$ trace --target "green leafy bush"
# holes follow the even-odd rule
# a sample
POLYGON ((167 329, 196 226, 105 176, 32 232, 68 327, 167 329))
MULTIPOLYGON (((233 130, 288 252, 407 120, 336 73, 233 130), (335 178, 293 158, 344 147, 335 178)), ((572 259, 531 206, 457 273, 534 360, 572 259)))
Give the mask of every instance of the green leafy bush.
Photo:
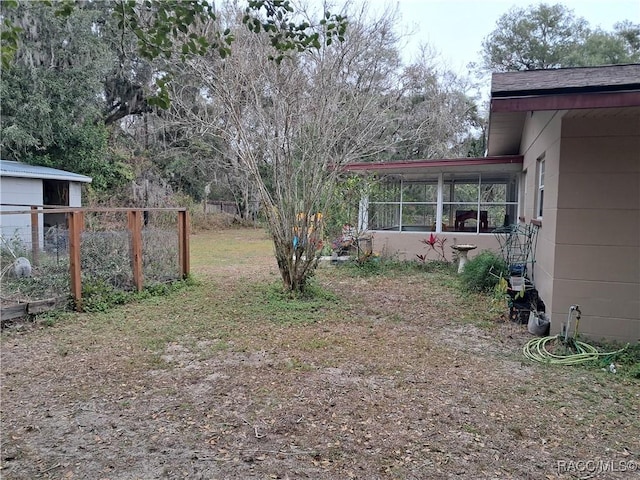
POLYGON ((496 254, 490 251, 484 251, 467 262, 461 275, 462 282, 465 288, 470 291, 483 292, 492 292, 501 277, 507 276, 507 266, 504 260, 496 254))
POLYGON ((630 345, 614 359, 619 371, 623 375, 631 378, 640 379, 640 343, 637 343, 630 345))
POLYGON ((107 311, 118 305, 122 305, 134 301, 157 296, 165 296, 186 287, 197 285, 197 283, 191 276, 186 279, 173 281, 169 283, 159 283, 146 287, 140 292, 123 290, 116 287, 103 279, 96 278, 92 279, 84 279, 82 286, 82 308, 84 312, 94 313, 107 311))

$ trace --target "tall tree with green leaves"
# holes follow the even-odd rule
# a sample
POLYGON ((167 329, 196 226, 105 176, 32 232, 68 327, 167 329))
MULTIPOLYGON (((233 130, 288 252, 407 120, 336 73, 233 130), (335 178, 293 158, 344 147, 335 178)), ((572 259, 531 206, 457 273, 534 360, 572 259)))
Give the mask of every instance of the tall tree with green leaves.
POLYGON ((53 8, 43 2, 27 2, 10 11, 13 22, 22 30, 20 48, 16 50, 15 62, 4 68, 0 83, 2 122, 0 153, 3 157, 65 169, 93 176, 95 188, 102 189, 118 183, 124 172, 121 165, 110 164, 106 161, 108 132, 102 120, 102 104, 103 82, 115 60, 101 36, 99 27, 103 14, 99 9, 77 8, 68 16, 57 16, 53 8))
POLYGON ((484 40, 482 46, 483 67, 490 71, 512 71, 612 64, 640 62, 640 25, 627 21, 617 24, 613 32, 605 32, 599 29, 591 30, 586 20, 576 16, 572 10, 561 4, 539 4, 524 8, 515 6, 499 18, 495 28, 484 40))
POLYGON ((613 32, 608 32, 598 29, 589 32, 584 42, 570 54, 565 62, 565 66, 589 66, 634 63, 640 62, 640 24, 634 24, 629 21, 615 23, 613 32))
MULTIPOLYGON (((53 8, 55 16, 66 17, 73 14, 76 9, 92 8, 109 9, 123 40, 123 52, 128 34, 136 38, 137 52, 144 59, 151 60, 161 57, 170 60, 177 56, 202 55, 215 51, 223 58, 229 54, 233 37, 227 28, 216 29, 208 35, 191 27, 205 24, 221 26, 216 21, 218 14, 214 3, 209 0, 119 0, 87 2, 80 0, 33 0, 38 4, 53 8)), ((273 59, 280 62, 288 52, 320 47, 319 34, 309 29, 309 23, 295 16, 295 11, 290 0, 248 0, 241 21, 249 31, 256 33, 265 32, 274 50, 273 59)), ((0 48, 2 52, 2 65, 5 69, 11 64, 18 49, 23 35, 28 32, 15 17, 15 12, 21 5, 20 0, 4 0, 0 5, 0 48)), ((327 12, 323 21, 328 43, 343 36, 347 23, 346 18, 327 12)), ((169 105, 168 91, 166 86, 167 78, 160 75, 156 77, 157 94, 149 97, 150 103, 165 108, 169 105)))
MULTIPOLYGON (((126 117, 149 113, 153 108, 170 106, 167 85, 172 73, 172 64, 190 56, 214 53, 220 57, 228 55, 234 37, 216 21, 217 13, 213 4, 205 0, 125 0, 86 2, 46 0, 30 2, 7 0, 0 5, 2 20, 2 143, 0 151, 6 157, 78 171, 94 177, 93 187, 105 189, 130 175, 126 165, 110 159, 106 150, 107 134, 126 117), (213 27, 208 32, 202 26, 213 27)), ((273 48, 273 61, 280 62, 287 52, 319 47, 318 35, 310 31, 307 23, 291 21, 292 6, 285 0, 251 0, 241 16, 244 29, 255 33, 264 32, 273 48)), ((341 35, 346 27, 343 17, 327 14, 324 20, 329 37, 341 35)))
POLYGON ((482 42, 484 66, 493 71, 510 71, 555 68, 563 66, 566 58, 585 40, 588 30, 586 21, 573 15, 573 11, 562 5, 538 4, 526 8, 514 7, 498 19, 495 30, 482 42))

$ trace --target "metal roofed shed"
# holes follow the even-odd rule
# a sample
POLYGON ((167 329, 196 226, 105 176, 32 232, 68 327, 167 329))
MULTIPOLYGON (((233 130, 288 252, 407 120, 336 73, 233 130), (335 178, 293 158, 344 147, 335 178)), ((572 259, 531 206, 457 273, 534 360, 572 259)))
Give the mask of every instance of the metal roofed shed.
MULTIPOLYGON (((90 177, 70 172, 49 167, 26 164, 20 162, 4 160, 0 160, 0 176, 5 177, 30 178, 40 179, 61 180, 71 181, 83 183, 91 183, 92 179, 90 177)), ((2 203, 4 203, 4 196, 2 203)))
MULTIPOLYGON (((25 164, 20 162, 5 160, 0 160, 0 208, 4 211, 12 211, 25 210, 24 214, 18 214, 2 215, 1 230, 2 237, 6 240, 16 240, 28 245, 33 244, 32 237, 30 212, 26 212, 32 206, 40 206, 80 207, 82 203, 82 185, 88 184, 92 181, 91 177, 75 173, 49 167, 25 164)), ((44 231, 52 226, 64 224, 65 220, 64 214, 50 213, 40 213, 38 223, 43 226, 38 233, 38 241, 41 247, 44 241, 44 231)))

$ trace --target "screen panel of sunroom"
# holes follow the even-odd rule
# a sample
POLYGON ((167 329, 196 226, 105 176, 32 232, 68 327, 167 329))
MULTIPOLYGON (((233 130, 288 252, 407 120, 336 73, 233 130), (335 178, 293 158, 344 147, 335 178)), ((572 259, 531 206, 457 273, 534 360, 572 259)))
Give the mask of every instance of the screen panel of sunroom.
POLYGON ((397 179, 379 184, 368 199, 368 228, 372 230, 381 230, 414 231, 488 233, 499 227, 515 223, 517 219, 518 174, 491 173, 475 174, 448 173, 439 178, 434 177, 420 181, 404 181, 397 179), (438 190, 442 191, 441 222, 439 229, 436 223, 438 216, 438 190))

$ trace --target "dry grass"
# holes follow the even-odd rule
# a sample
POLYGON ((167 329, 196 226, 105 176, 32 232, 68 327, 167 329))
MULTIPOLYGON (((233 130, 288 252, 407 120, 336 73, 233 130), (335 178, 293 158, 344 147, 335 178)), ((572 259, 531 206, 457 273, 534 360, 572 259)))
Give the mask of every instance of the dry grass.
MULTIPOLYGON (((492 323, 488 304, 478 297, 464 297, 454 287, 455 281, 447 273, 410 271, 371 277, 354 276, 350 269, 320 268, 316 279, 322 296, 285 302, 274 287, 279 279, 268 237, 260 230, 243 229, 193 235, 192 264, 199 283, 192 288, 118 308, 103 314, 61 316, 52 326, 4 332, 2 340, 2 477, 9 479, 58 478, 152 479, 161 478, 421 479, 426 478, 582 478, 597 472, 581 471, 570 461, 640 462, 639 382, 596 371, 528 364, 519 353, 528 336, 518 326, 492 323), (559 460, 569 466, 567 471, 558 471, 559 460)), ((590 478, 633 478, 633 472, 608 472, 590 478)))

